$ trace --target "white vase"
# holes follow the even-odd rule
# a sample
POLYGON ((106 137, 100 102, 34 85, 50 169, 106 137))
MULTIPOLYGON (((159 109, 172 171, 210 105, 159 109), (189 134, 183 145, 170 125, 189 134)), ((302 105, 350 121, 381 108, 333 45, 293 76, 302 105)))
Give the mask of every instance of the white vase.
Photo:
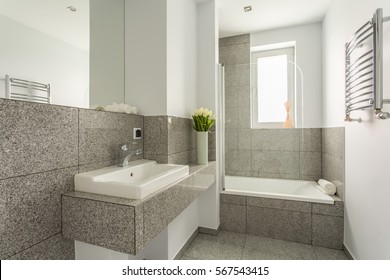
POLYGON ((208 132, 197 132, 197 163, 200 165, 204 165, 208 164, 208 132))

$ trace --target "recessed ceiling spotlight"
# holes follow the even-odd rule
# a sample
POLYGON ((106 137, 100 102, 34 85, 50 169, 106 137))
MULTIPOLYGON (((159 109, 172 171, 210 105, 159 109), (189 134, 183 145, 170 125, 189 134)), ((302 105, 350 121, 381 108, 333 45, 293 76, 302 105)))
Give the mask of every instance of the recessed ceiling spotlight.
POLYGON ((249 12, 252 11, 252 6, 245 6, 244 9, 245 12, 249 12))
POLYGON ((78 10, 73 6, 69 6, 66 8, 72 12, 76 12, 78 10))

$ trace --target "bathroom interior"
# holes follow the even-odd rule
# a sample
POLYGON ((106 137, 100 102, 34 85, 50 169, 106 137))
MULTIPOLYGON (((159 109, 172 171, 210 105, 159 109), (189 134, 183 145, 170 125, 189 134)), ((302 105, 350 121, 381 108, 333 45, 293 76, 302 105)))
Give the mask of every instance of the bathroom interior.
POLYGON ((55 1, 0 0, 0 149, 0 260, 390 260, 390 191, 386 169, 390 152, 390 113, 390 80, 385 78, 390 74, 390 2, 386 0, 319 0, 315 1, 259 0, 67 0, 55 1), (207 135, 206 150, 199 149, 200 133, 194 130, 192 117, 197 108, 209 108, 216 120, 207 135), (199 163, 202 152, 206 152, 207 162, 199 163), (321 179, 332 193, 318 185, 321 179), (129 191, 127 184, 142 186, 129 191))

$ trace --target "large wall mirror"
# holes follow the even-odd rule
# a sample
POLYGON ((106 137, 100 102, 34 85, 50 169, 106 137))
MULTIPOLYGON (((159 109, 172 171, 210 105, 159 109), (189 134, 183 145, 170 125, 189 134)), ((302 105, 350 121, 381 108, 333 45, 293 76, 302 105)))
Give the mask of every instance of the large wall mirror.
POLYGON ((46 84, 50 84, 50 103, 60 105, 88 108, 92 105, 105 105, 124 102, 124 0, 79 0, 75 1, 67 0, 0 0, 0 33, 2 37, 0 47, 0 98, 6 98, 6 74, 12 78, 46 84))

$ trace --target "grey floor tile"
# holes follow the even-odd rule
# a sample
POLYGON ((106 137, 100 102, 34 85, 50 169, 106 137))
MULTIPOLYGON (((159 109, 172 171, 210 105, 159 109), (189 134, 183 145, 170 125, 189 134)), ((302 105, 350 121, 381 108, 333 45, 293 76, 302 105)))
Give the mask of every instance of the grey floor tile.
POLYGON ((242 259, 251 260, 315 260, 316 256, 312 247, 312 246, 299 243, 285 241, 250 235, 247 235, 246 241, 243 252, 242 259))
POLYGON ((184 257, 193 259, 212 260, 236 260, 241 259, 241 257, 245 241, 245 235, 243 234, 233 233, 221 231, 219 235, 215 236, 203 234, 199 234, 197 237, 187 250, 184 255, 184 257))
POLYGON ((348 260, 348 258, 344 252, 345 251, 340 250, 328 249, 329 248, 319 247, 313 246, 314 250, 315 253, 318 260, 348 260))

